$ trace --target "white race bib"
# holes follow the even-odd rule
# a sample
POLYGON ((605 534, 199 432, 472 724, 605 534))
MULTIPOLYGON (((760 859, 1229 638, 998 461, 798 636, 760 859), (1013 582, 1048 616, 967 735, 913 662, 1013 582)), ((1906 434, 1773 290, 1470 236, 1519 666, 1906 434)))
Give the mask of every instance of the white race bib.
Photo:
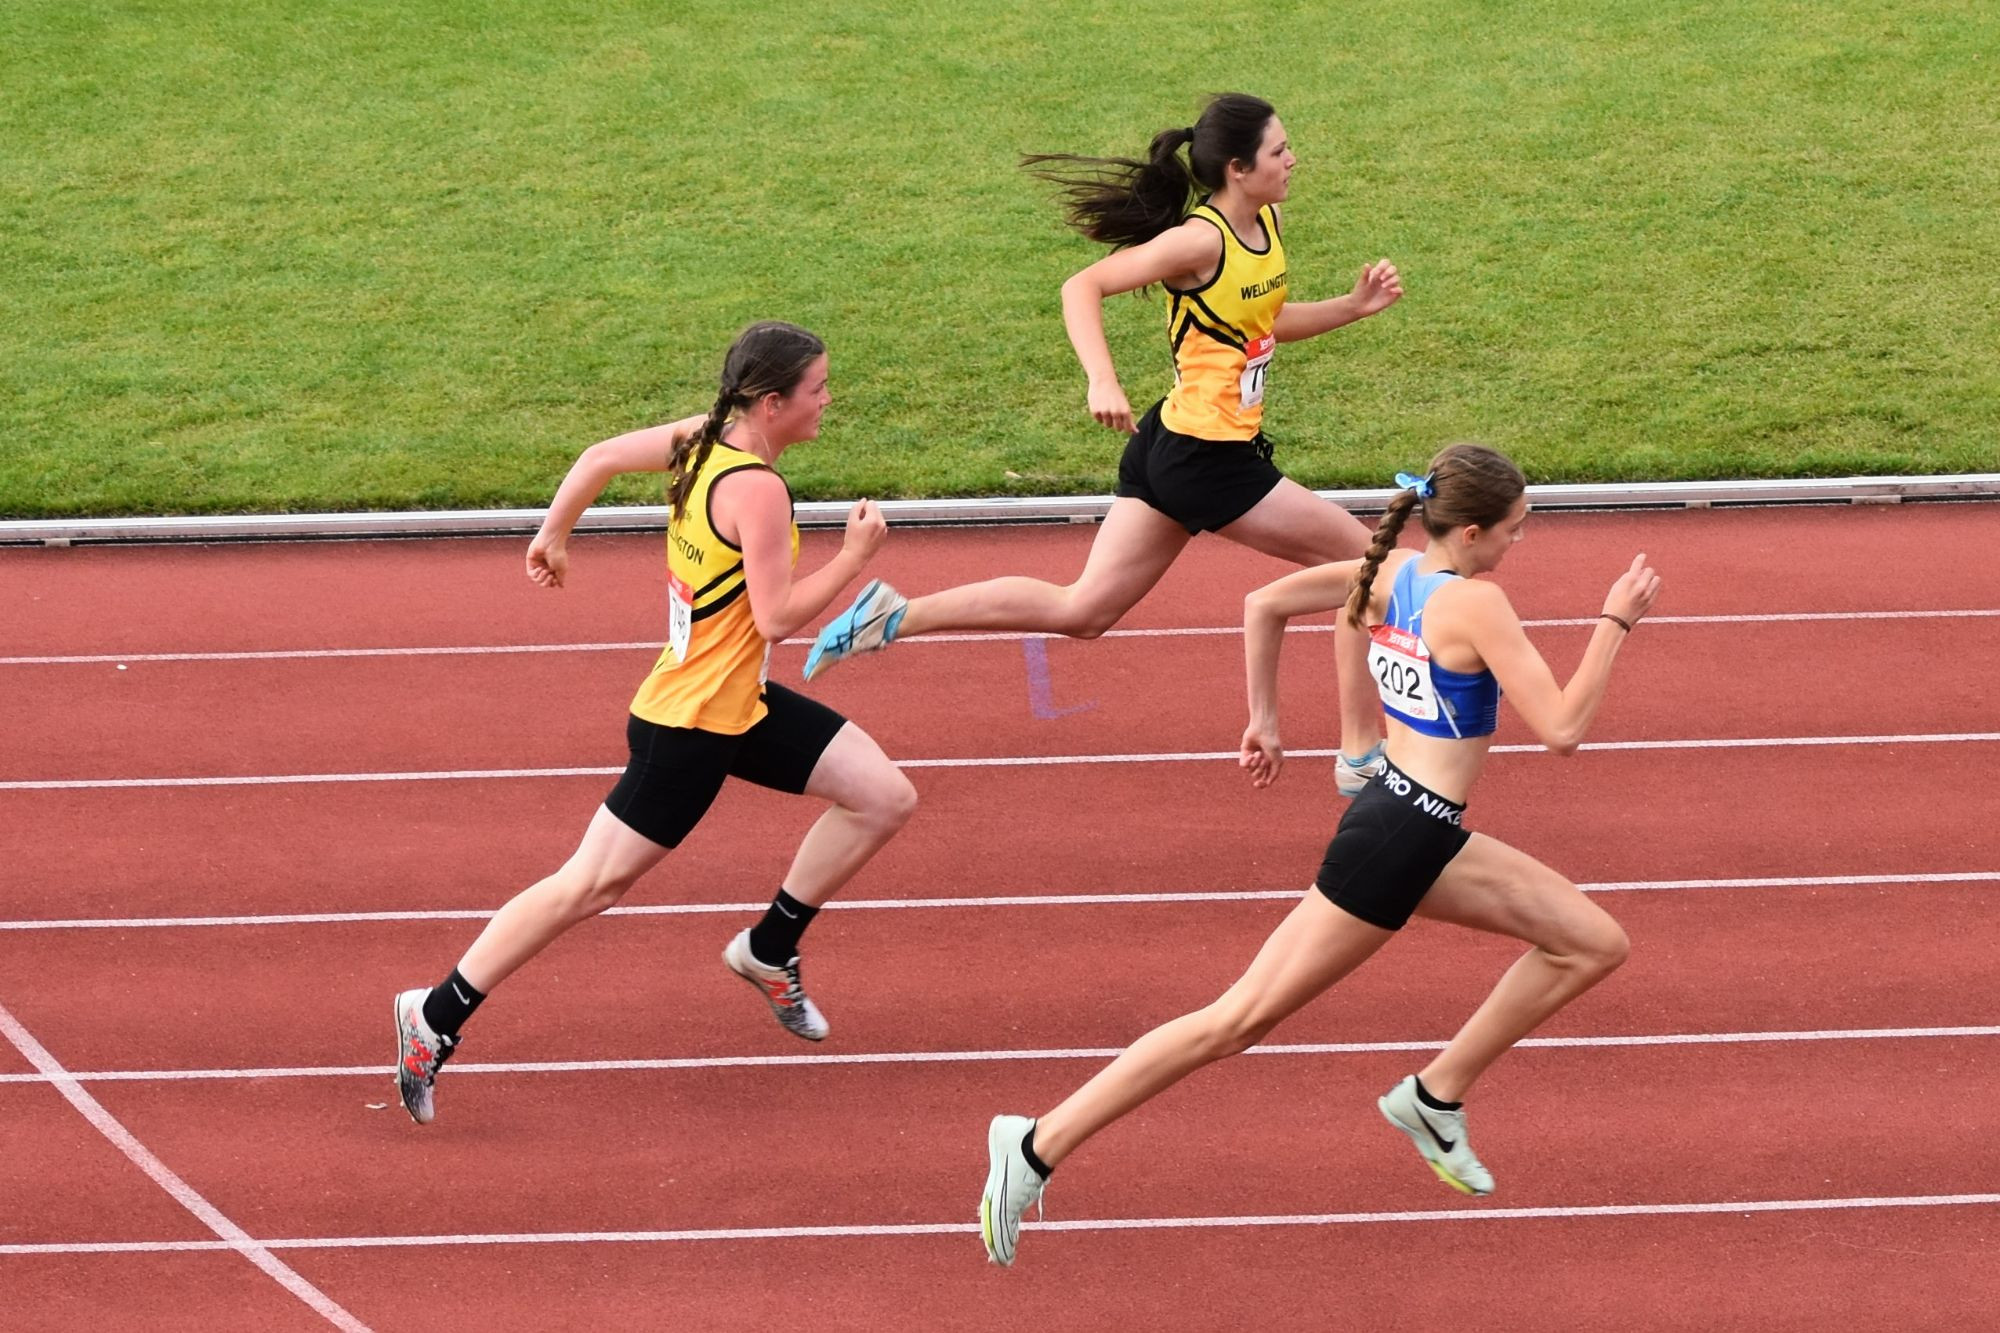
POLYGON ((1274 333, 1250 341, 1245 345, 1246 365, 1240 380, 1240 404, 1246 408, 1260 405, 1263 399, 1266 371, 1275 353, 1276 341, 1274 333))
POLYGON ((1430 669, 1430 654, 1422 639, 1404 630, 1379 624, 1371 630, 1371 643, 1368 656, 1370 668, 1385 706, 1410 718, 1432 722, 1439 721, 1440 713, 1430 669))
POLYGON ((668 577, 669 644, 678 661, 685 662, 691 639, 692 607, 693 592, 690 585, 670 573, 668 577))

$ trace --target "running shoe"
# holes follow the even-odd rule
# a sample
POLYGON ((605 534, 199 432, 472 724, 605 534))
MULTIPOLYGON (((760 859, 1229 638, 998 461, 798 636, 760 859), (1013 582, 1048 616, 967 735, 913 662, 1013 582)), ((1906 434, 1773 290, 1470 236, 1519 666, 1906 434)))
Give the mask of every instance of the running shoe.
POLYGON ((1443 1111, 1424 1105, 1418 1095, 1416 1076, 1407 1076, 1378 1101, 1378 1107, 1387 1120, 1410 1137, 1438 1177, 1451 1187, 1466 1195, 1490 1195, 1494 1190, 1493 1176, 1469 1148, 1464 1111, 1443 1111))
POLYGON ((893 642, 908 605, 907 599, 881 580, 871 580, 861 591, 854 602, 821 630, 808 654, 804 668, 804 679, 811 680, 826 669, 853 654, 878 651, 893 642))
POLYGON ((423 1005, 429 993, 428 987, 404 991, 396 996, 394 1006, 397 1037, 397 1082, 402 1104, 417 1124, 429 1124, 434 1118, 434 1077, 456 1048, 459 1039, 434 1033, 423 1017, 423 1005))
POLYGON ((1010 1267, 1014 1262, 1022 1219, 1029 1204, 1036 1204, 1040 1217, 1040 1202, 1046 1181, 1027 1161, 1022 1144, 1036 1122, 1024 1116, 998 1115, 991 1120, 988 1134, 989 1170, 980 1204, 981 1233, 989 1261, 1010 1267))
POLYGON ((799 959, 795 956, 782 967, 769 966, 756 959, 749 949, 750 931, 746 928, 733 938, 723 951, 722 958, 728 968, 756 988, 770 1007, 779 1024, 796 1036, 815 1042, 825 1040, 830 1026, 803 989, 800 977, 799 959))
POLYGON ((1345 798, 1355 797, 1376 777, 1386 771, 1387 764, 1383 743, 1378 743, 1359 758, 1352 758, 1343 752, 1336 756, 1335 781, 1338 794, 1345 798))

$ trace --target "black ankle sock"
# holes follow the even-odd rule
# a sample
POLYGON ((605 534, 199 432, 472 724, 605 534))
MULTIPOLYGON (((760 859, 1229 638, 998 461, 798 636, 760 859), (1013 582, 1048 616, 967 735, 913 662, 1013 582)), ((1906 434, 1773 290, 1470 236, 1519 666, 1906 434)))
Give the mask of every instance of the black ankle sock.
POLYGON ((1048 1179, 1053 1170, 1037 1156, 1034 1147, 1034 1127, 1032 1124, 1021 1142, 1021 1146, 1024 1157, 1029 1166, 1044 1180, 1048 1179))
POLYGON ((748 943, 750 951, 757 961, 771 967, 783 967, 797 956, 799 940, 819 909, 799 902, 781 887, 762 920, 751 929, 748 943))
POLYGON ((1434 1110, 1445 1111, 1456 1111, 1462 1108, 1463 1101, 1446 1102, 1437 1098, 1424 1087, 1420 1078, 1414 1079, 1415 1089, 1421 1104, 1434 1110))
POLYGON ((455 967, 448 978, 432 990, 422 1005, 424 1022, 441 1037, 457 1037, 463 1025, 485 998, 485 994, 473 988, 455 967))

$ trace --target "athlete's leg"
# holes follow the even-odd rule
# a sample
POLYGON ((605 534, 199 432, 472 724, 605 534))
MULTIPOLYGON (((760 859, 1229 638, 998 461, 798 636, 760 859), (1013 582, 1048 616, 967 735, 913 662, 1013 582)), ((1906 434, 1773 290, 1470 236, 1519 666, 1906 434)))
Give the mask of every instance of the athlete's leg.
POLYGON ((834 802, 808 832, 800 845, 784 881, 784 889, 797 901, 816 908, 830 897, 907 822, 917 805, 917 793, 910 782, 867 733, 850 722, 844 724, 819 758, 806 785, 805 794, 834 802))
POLYGON ((1169 1022, 1147 1033, 1070 1097, 1035 1123, 1034 1152, 1046 1165, 1054 1166, 1093 1134, 1200 1067, 1253 1046, 1278 1023, 1347 975, 1390 939, 1394 932, 1360 921, 1312 888, 1268 939, 1244 975, 1210 1006, 1169 1022))
MULTIPOLYGON (((1239 519, 1217 530, 1218 534, 1258 551, 1307 567, 1360 557, 1370 541, 1370 532, 1351 513, 1322 499, 1289 477, 1285 478, 1239 519)), ((1340 691, 1342 753, 1358 757, 1383 740, 1384 730, 1380 703, 1365 674, 1349 675, 1343 658, 1340 691)))
POLYGON ((1526 854, 1485 835, 1474 833, 1416 908, 1422 916, 1518 938, 1534 946, 1510 967, 1493 991, 1440 1054, 1418 1075, 1427 1091, 1443 1101, 1460 1101, 1478 1077, 1502 1054, 1560 1008, 1615 970, 1626 958, 1629 941, 1615 920, 1561 875, 1526 854))
POLYGON ((632 884, 665 856, 669 850, 637 833, 600 805, 578 849, 560 869, 515 896, 494 915, 458 965, 459 974, 481 993, 488 992, 570 927, 614 905, 632 884))
POLYGON ((1020 576, 1009 576, 958 587, 910 600, 896 633, 898 640, 922 633, 969 629, 1043 631, 1093 639, 1117 623, 1157 582, 1191 538, 1181 525, 1136 497, 1117 497, 1095 536, 1083 570, 1075 582, 1065 586, 1020 576))

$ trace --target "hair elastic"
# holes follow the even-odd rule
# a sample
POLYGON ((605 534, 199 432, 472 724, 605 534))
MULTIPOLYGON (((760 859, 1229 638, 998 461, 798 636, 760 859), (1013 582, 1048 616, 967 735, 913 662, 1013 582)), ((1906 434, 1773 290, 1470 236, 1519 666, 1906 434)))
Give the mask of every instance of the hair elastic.
POLYGON ((1435 493, 1434 472, 1428 473, 1420 477, 1406 472, 1398 472, 1395 476, 1397 487, 1414 491, 1419 499, 1430 499, 1435 493))

